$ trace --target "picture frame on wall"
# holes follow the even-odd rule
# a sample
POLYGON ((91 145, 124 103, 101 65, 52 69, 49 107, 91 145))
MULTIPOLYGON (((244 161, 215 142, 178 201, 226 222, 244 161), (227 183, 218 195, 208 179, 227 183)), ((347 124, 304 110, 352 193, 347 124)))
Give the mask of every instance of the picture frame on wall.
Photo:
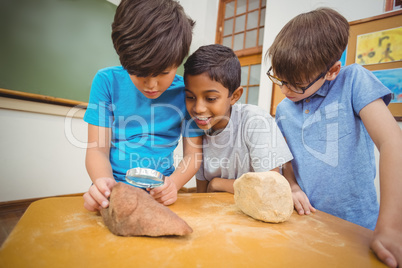
POLYGON ((402 41, 400 37, 394 34, 402 31, 401 23, 402 19, 402 9, 377 16, 350 22, 350 34, 346 58, 346 65, 357 63, 369 70, 393 92, 393 97, 388 107, 397 121, 402 121, 402 101, 400 101, 401 84, 401 80, 400 76, 402 68, 402 41), (368 42, 363 47, 358 43, 364 41, 368 42))
POLYGON ((399 68, 395 69, 386 69, 382 70, 372 71, 375 76, 386 86, 390 89, 392 93, 391 104, 394 103, 402 103, 402 68, 399 68))

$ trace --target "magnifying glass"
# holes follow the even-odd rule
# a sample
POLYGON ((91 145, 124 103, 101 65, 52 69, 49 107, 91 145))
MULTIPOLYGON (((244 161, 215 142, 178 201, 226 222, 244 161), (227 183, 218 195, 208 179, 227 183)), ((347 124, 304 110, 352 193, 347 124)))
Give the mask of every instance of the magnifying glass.
POLYGON ((155 188, 160 186, 164 184, 165 178, 165 176, 159 172, 155 170, 146 168, 132 168, 127 171, 125 178, 128 183, 134 186, 146 189, 147 188, 155 188))

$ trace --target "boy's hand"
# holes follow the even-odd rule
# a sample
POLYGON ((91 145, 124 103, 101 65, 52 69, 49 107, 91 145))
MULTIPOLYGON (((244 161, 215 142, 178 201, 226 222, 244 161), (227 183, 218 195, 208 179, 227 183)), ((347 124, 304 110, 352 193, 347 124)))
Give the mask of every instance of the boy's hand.
POLYGON ((153 196, 155 200, 162 204, 166 206, 169 205, 173 204, 177 199, 177 189, 176 185, 169 177, 165 177, 165 180, 164 185, 161 186, 153 189, 146 189, 150 191, 151 196, 153 196))
POLYGON ((297 187, 292 187, 292 196, 295 210, 297 211, 299 215, 308 215, 312 212, 315 212, 316 210, 310 203, 310 202, 307 196, 301 189, 297 184, 297 187))
POLYGON ((96 211, 109 206, 108 196, 110 196, 112 189, 117 183, 113 178, 109 178, 105 177, 106 178, 98 178, 84 195, 84 206, 87 210, 92 211, 96 211))
POLYGON ((402 266, 402 234, 401 230, 396 230, 389 227, 383 230, 379 229, 375 229, 373 238, 371 242, 371 248, 375 253, 380 260, 384 262, 387 266, 395 268, 402 266))

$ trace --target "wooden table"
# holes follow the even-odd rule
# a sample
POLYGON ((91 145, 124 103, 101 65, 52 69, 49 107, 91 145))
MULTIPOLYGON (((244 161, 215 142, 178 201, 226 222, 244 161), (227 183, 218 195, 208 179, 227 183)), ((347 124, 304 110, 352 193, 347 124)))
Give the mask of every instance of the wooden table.
POLYGON ((32 203, 3 245, 0 250, 0 267, 155 267, 372 267, 385 267, 368 247, 372 231, 319 211, 309 216, 300 216, 294 213, 288 221, 280 224, 271 224, 255 220, 241 212, 234 203, 233 195, 226 193, 202 194, 187 194, 180 194, 177 202, 169 207, 187 222, 195 231, 186 237, 122 237, 113 235, 104 225, 99 214, 86 211, 83 207, 83 197, 48 198, 32 203))

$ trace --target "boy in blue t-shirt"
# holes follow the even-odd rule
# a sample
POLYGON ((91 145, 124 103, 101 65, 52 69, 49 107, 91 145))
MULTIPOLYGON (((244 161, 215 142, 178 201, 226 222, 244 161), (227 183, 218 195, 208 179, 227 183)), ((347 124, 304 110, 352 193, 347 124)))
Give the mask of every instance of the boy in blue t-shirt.
POLYGON ((88 145, 86 159, 86 167, 93 184, 84 196, 84 207, 92 212, 108 205, 108 198, 116 182, 125 182, 125 175, 128 169, 139 167, 154 169, 166 176, 164 185, 150 190, 150 194, 159 202, 165 205, 173 204, 177 199, 177 192, 198 170, 200 162, 195 159, 202 155, 202 139, 196 130, 196 126, 192 127, 184 120, 186 116, 184 85, 183 78, 175 74, 177 69, 188 53, 192 38, 193 21, 186 16, 183 9, 178 2, 171 0, 123 0, 117 8, 112 28, 112 40, 122 66, 102 69, 96 74, 92 85, 89 104, 84 119, 88 124, 88 145), (175 170, 173 160, 173 153, 183 132, 183 159, 175 170))
POLYGON ((277 106, 276 119, 294 157, 292 161, 284 165, 283 171, 291 186, 295 208, 299 214, 308 214, 316 208, 375 231, 371 246, 379 258, 392 268, 402 264, 402 184, 402 135, 399 127, 386 105, 390 102, 390 91, 370 72, 359 65, 355 64, 341 68, 340 58, 348 43, 349 23, 342 15, 332 9, 322 8, 295 17, 283 27, 268 51, 273 66, 266 72, 272 82, 280 86, 282 93, 287 97, 277 106), (374 143, 380 151, 381 205, 379 209, 374 183, 375 172, 374 143))

